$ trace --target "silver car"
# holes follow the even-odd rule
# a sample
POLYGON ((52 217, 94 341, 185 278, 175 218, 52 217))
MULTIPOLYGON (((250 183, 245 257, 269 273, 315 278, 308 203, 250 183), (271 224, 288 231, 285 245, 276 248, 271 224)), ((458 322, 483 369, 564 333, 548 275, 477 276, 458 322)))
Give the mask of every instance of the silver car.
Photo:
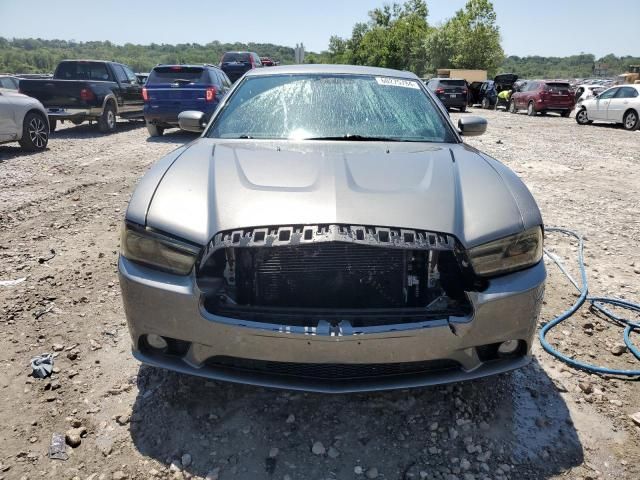
POLYGON ((17 141, 24 150, 33 151, 43 150, 47 147, 49 134, 49 123, 45 109, 38 100, 19 93, 14 90, 0 88, 0 144, 17 141))
POLYGON ((464 116, 455 129, 444 109, 413 73, 364 67, 305 65, 252 70, 236 83, 205 127, 201 112, 183 112, 180 116, 181 129, 204 131, 200 138, 160 159, 142 179, 130 200, 123 229, 119 263, 120 281, 135 357, 144 363, 203 377, 258 385, 325 392, 345 392, 422 386, 478 378, 527 365, 544 292, 543 229, 541 214, 530 192, 514 173, 498 161, 463 143, 463 135, 480 135, 487 128, 484 119, 464 116))

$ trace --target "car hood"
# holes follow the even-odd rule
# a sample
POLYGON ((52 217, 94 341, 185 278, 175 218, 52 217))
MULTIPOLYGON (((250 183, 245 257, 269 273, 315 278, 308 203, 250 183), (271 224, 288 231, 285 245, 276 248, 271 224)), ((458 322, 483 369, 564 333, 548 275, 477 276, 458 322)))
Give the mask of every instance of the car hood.
POLYGON ((161 176, 154 194, 148 185, 140 191, 146 191, 147 199, 134 195, 127 216, 141 219, 141 209, 147 204, 145 220, 148 226, 200 244, 206 243, 216 232, 251 227, 285 225, 347 224, 409 228, 453 234, 466 248, 541 224, 540 213, 530 193, 514 173, 498 162, 463 144, 383 143, 308 141, 304 142, 226 141, 203 138, 174 154, 170 160, 164 160, 165 170, 162 176, 156 171, 149 174, 155 184, 161 176))

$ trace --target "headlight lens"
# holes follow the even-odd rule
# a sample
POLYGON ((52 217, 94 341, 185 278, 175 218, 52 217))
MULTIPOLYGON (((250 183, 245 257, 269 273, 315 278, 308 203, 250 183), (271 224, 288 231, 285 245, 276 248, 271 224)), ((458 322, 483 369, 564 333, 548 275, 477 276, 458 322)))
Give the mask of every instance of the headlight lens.
POLYGON ((187 275, 191 270, 197 258, 200 249, 194 245, 157 233, 126 222, 122 230, 121 245, 121 254, 126 258, 169 273, 180 275, 187 275))
POLYGON ((469 250, 469 257, 474 270, 479 276, 493 276, 508 273, 534 265, 541 260, 543 253, 543 236, 541 227, 535 227, 518 234, 475 247, 469 250))

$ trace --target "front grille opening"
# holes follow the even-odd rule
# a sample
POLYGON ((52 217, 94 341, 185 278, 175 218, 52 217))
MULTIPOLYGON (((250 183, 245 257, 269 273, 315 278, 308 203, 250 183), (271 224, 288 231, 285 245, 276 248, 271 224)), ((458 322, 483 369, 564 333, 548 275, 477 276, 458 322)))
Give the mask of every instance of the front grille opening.
MULTIPOLYGON (((215 315, 254 321, 315 327, 320 319, 336 325, 342 320, 348 320, 354 326, 363 326, 406 323, 468 315, 472 310, 465 292, 474 287, 468 272, 461 269, 454 250, 405 249, 341 242, 336 241, 277 246, 228 247, 217 250, 198 271, 198 284, 204 295, 204 308, 215 315)), ((382 230, 378 235, 391 232, 382 230)))
POLYGON ((258 360, 224 356, 213 356, 206 361, 206 365, 212 368, 221 369, 273 376, 286 376, 310 379, 334 381, 343 380, 353 380, 394 376, 425 374, 431 374, 460 368, 459 362, 447 359, 398 363, 368 364, 341 364, 319 363, 298 363, 258 360))

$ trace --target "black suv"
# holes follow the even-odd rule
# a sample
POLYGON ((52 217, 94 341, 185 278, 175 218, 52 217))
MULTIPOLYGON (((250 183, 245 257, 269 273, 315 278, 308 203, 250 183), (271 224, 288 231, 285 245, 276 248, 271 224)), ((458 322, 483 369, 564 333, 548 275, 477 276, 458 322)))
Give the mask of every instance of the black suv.
POLYGON ((260 57, 254 52, 247 52, 237 51, 235 52, 226 52, 223 56, 220 65, 220 67, 233 83, 245 74, 248 71, 255 68, 259 68, 263 67, 260 57))
POLYGON ((466 112, 468 91, 467 82, 463 79, 434 78, 428 81, 427 86, 440 100, 447 109, 451 108, 455 108, 462 112, 466 112))

